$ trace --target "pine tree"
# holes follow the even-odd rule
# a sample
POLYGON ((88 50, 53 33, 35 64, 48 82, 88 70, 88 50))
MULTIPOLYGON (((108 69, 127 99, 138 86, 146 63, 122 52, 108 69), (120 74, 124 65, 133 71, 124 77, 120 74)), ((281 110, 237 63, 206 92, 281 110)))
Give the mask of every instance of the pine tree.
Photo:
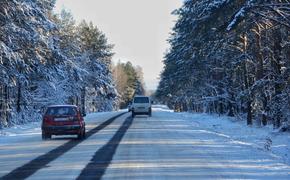
POLYGON ((112 45, 108 45, 105 35, 92 25, 88 26, 88 32, 91 36, 90 39, 82 39, 81 26, 77 26, 71 14, 63 11, 60 18, 52 12, 56 0, 41 0, 16 0, 12 1, 4 0, 0 2, 0 76, 2 80, 0 84, 0 126, 12 125, 14 123, 23 123, 28 120, 40 120, 41 110, 48 105, 53 104, 62 104, 66 103, 79 105, 83 102, 85 93, 88 99, 94 99, 87 104, 88 110, 111 110, 115 107, 116 93, 113 83, 110 64, 112 55, 112 45), (90 89, 94 90, 92 94, 86 93, 86 90, 90 93, 90 89))
POLYGON ((180 110, 187 110, 213 112, 234 116, 247 115, 247 125, 258 124, 266 125, 270 121, 275 127, 279 127, 289 119, 289 74, 289 31, 289 1, 254 1, 250 0, 234 1, 210 1, 206 0, 200 1, 187 0, 180 9, 175 11, 178 19, 169 41, 171 46, 164 59, 165 68, 161 75, 161 80, 156 95, 162 101, 166 101, 170 107, 180 110))

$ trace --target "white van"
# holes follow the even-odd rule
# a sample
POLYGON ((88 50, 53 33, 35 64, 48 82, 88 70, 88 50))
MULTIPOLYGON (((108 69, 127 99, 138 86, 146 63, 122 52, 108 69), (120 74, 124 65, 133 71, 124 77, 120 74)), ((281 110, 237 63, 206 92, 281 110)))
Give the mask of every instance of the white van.
POLYGON ((131 111, 132 109, 132 117, 135 117, 135 115, 145 115, 152 116, 151 100, 150 97, 146 96, 135 96, 132 102, 131 111))

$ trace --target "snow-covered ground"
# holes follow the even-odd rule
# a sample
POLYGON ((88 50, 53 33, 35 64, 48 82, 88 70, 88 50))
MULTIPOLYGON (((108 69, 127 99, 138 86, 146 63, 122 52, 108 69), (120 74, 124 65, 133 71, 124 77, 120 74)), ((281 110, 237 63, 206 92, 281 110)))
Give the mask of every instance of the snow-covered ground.
MULTIPOLYGON (((31 161, 41 156, 45 157, 36 161, 41 167, 36 166, 36 171, 30 174, 28 179, 69 179, 97 177, 104 179, 154 179, 158 180, 197 179, 290 179, 290 168, 287 156, 289 152, 289 134, 272 131, 271 127, 258 128, 254 127, 248 127, 232 118, 205 114, 183 113, 175 113, 163 105, 154 106, 152 117, 144 116, 136 116, 133 120, 128 113, 111 122, 92 135, 77 144, 60 155, 50 153, 52 149, 59 147, 69 147, 71 138, 62 137, 47 141, 41 141, 40 126, 39 122, 2 130, 0 138, 0 177, 31 161), (47 163, 42 161, 48 158, 47 163)), ((86 118, 88 132, 119 112, 111 113, 103 113, 89 114, 86 118)))
MULTIPOLYGON (((238 144, 243 144, 270 154, 270 155, 279 159, 283 162, 290 165, 290 132, 280 132, 277 130, 273 130, 273 126, 260 127, 250 126, 252 127, 246 125, 246 121, 238 121, 235 117, 221 116, 215 114, 195 113, 182 112, 180 113, 172 113, 177 117, 181 117, 185 120, 192 122, 193 126, 199 127, 207 129, 212 133, 229 139, 231 141, 238 144)), ((171 112, 174 112, 166 107, 167 106, 158 105, 157 108, 171 112)))
MULTIPOLYGON (((274 130, 272 126, 261 127, 251 126, 247 126, 245 121, 238 120, 234 117, 220 116, 216 114, 196 113, 180 112, 182 113, 173 113, 180 117, 180 116, 185 120, 192 122, 193 125, 210 130, 213 134, 227 138, 235 143, 247 145, 251 147, 268 153, 272 156, 277 158, 286 163, 290 165, 290 132, 279 132, 278 130, 274 130)), ((172 112, 172 110, 170 110, 165 106, 159 105, 158 108, 172 112)))
POLYGON ((218 136, 222 136, 237 144, 243 144, 270 154, 271 156, 275 157, 285 163, 290 164, 290 133, 286 132, 280 132, 277 130, 273 130, 272 126, 261 127, 257 127, 253 126, 251 127, 247 126, 245 121, 240 121, 235 118, 231 117, 214 115, 195 113, 177 113, 175 114, 180 115, 185 119, 192 122, 196 126, 208 129, 218 136))

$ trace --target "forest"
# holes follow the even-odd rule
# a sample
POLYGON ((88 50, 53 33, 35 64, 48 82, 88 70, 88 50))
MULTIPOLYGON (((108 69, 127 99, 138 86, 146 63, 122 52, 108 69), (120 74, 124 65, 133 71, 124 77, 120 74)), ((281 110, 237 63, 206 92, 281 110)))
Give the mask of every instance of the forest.
POLYGON ((70 12, 64 10, 59 14, 54 13, 55 0, 0 0, 0 75, 1 79, 0 86, 0 128, 23 123, 30 121, 39 121, 44 110, 48 105, 57 104, 74 104, 79 106, 82 110, 87 112, 104 111, 110 111, 118 108, 120 103, 120 94, 117 90, 115 81, 113 77, 113 69, 112 58, 114 54, 113 49, 113 45, 109 43, 104 33, 97 28, 98 27, 90 22, 83 21, 77 24, 70 12))
POLYGON ((170 47, 164 57, 164 69, 161 75, 161 80, 156 95, 160 101, 166 103, 177 111, 186 111, 214 113, 237 117, 248 125, 264 126, 268 124, 276 128, 290 126, 290 0, 221 0, 217 1, 209 0, 196 1, 192 0, 186 0, 181 8, 173 12, 178 18, 169 39, 170 47))
POLYGON ((146 93, 146 89, 144 80, 143 75, 143 71, 141 67, 139 66, 133 66, 131 62, 129 62, 123 63, 119 61, 114 67, 113 70, 113 77, 115 81, 116 87, 118 94, 119 98, 118 99, 119 107, 123 109, 127 107, 131 102, 135 94, 136 95, 145 95, 146 93))

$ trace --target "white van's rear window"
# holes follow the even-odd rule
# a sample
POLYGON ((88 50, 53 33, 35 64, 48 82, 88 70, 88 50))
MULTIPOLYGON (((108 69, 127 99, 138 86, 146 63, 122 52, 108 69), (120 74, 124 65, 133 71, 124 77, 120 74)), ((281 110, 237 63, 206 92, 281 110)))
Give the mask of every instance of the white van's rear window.
POLYGON ((134 103, 149 103, 149 98, 147 97, 135 97, 134 99, 134 103))

